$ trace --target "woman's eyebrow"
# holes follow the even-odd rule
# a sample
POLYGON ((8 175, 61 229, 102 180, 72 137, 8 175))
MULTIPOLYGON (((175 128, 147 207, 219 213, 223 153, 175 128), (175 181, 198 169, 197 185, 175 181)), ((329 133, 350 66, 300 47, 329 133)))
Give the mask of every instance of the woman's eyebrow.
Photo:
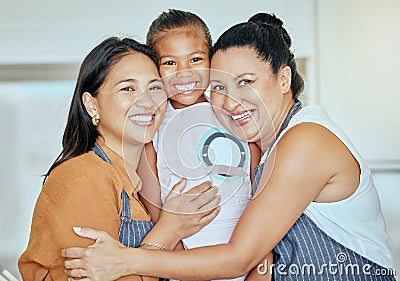
POLYGON ((120 84, 120 83, 129 82, 136 82, 136 79, 132 78, 126 78, 128 79, 124 79, 119 81, 114 85, 116 86, 120 84))
POLYGON ((244 76, 251 75, 253 76, 258 74, 254 73, 246 72, 247 73, 243 73, 237 76, 236 78, 240 78, 244 76))
POLYGON ((156 78, 151 80, 150 79, 149 84, 156 82, 158 82, 163 83, 161 79, 162 78, 156 78))
MULTIPOLYGON (((232 75, 231 79, 234 80, 240 79, 244 76, 254 76, 258 74, 255 73, 246 72, 241 74, 240 74, 236 76, 237 75, 232 75)), ((212 79, 211 78, 210 83, 213 82, 217 83, 221 83, 223 82, 217 79, 212 79)))
POLYGON ((210 83, 214 82, 215 83, 223 83, 221 81, 216 79, 212 79, 211 81, 210 79, 210 83))
MULTIPOLYGON (((124 79, 119 81, 114 85, 117 86, 122 83, 129 82, 133 82, 133 83, 137 82, 137 79, 131 78, 127 78, 129 79, 124 79)), ((148 83, 148 85, 149 85, 155 82, 163 83, 161 79, 162 78, 153 78, 155 79, 151 79, 148 83)))

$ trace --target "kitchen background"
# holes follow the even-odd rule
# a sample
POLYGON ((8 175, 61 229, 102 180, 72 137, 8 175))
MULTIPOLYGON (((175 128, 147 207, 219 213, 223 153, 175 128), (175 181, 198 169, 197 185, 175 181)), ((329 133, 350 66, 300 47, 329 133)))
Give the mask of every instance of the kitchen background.
POLYGON ((400 45, 400 1, 396 0, 294 0, 198 1, 142 1, 122 0, 118 1, 78 0, 63 1, 55 0, 18 0, 12 1, 0 0, 0 212, 0 267, 5 267, 18 277, 17 259, 26 246, 29 238, 30 224, 35 201, 41 188, 42 176, 60 151, 61 137, 80 62, 95 45, 108 36, 132 36, 144 42, 147 29, 153 19, 169 7, 193 11, 203 18, 210 28, 214 40, 226 29, 260 11, 272 12, 282 19, 294 42, 293 49, 306 80, 306 88, 303 100, 308 104, 317 104, 323 106, 331 117, 344 129, 371 167, 380 197, 388 231, 394 241, 395 265, 399 273, 400 266, 400 120, 398 113, 400 104, 399 75, 400 56, 398 49, 400 45))

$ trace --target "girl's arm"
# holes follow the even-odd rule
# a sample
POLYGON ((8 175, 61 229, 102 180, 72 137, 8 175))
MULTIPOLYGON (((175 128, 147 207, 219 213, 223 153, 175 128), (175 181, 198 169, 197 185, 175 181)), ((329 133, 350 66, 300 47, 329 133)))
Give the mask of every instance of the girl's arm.
POLYGON ((256 266, 261 259, 274 248, 312 201, 320 199, 321 193, 327 185, 330 190, 334 185, 334 192, 324 198, 324 202, 332 202, 341 200, 351 195, 357 187, 357 183, 346 185, 342 184, 338 185, 337 180, 344 167, 354 166, 354 159, 342 142, 326 129, 319 125, 311 123, 305 123, 292 127, 281 139, 265 164, 260 186, 255 197, 249 204, 239 221, 228 244, 204 247, 177 252, 169 251, 157 251, 141 249, 133 249, 117 247, 112 240, 103 233, 94 232, 90 230, 93 237, 97 237, 105 246, 83 250, 62 252, 67 256, 78 258, 66 262, 65 267, 74 269, 68 273, 73 276, 75 268, 80 268, 85 275, 98 280, 113 280, 120 276, 134 273, 138 274, 180 279, 223 279, 241 276, 256 266), (106 250, 114 262, 106 265, 104 260, 100 260, 106 250), (95 271, 105 267, 109 269, 106 274, 100 274, 95 271))
POLYGON ((156 222, 158 220, 161 206, 162 206, 160 190, 160 186, 158 178, 157 165, 157 155, 152 143, 151 142, 146 144, 141 156, 137 170, 138 174, 142 180, 142 188, 139 194, 140 199, 152 217, 152 221, 156 222))
MULTIPOLYGON (((158 221, 162 204, 161 197, 160 186, 158 178, 157 163, 157 156, 156 152, 152 143, 147 143, 142 153, 139 163, 137 171, 142 180, 142 189, 139 194, 140 200, 146 208, 152 217, 152 221, 156 222, 158 221)), ((178 242, 174 250, 184 250, 182 242, 178 242)), ((144 239, 142 243, 146 243, 150 239, 158 239, 156 238, 152 238, 149 233, 146 239, 144 239)), ((155 233, 153 230, 153 234, 155 233)))

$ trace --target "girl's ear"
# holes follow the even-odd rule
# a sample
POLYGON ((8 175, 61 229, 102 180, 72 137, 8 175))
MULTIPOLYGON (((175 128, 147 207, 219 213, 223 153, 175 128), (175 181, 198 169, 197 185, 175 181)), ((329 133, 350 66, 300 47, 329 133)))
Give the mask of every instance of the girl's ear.
POLYGON ((285 67, 281 68, 278 74, 281 88, 282 90, 282 94, 284 94, 288 92, 290 90, 291 86, 291 75, 292 77, 291 68, 288 66, 283 66, 285 67))
POLYGON ((97 109, 96 100, 89 92, 84 92, 82 96, 82 101, 84 105, 87 112, 88 112, 89 116, 93 118, 100 119, 100 117, 97 109))

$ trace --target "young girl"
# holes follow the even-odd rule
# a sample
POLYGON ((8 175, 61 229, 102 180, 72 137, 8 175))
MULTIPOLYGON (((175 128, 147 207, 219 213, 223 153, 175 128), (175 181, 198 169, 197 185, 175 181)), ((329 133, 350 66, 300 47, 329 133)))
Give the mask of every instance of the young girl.
MULTIPOLYGON (((163 13, 152 22, 147 34, 147 44, 155 50, 159 60, 159 68, 169 100, 164 120, 153 143, 156 151, 156 161, 154 151, 147 151, 148 162, 156 163, 161 190, 161 199, 163 203, 171 185, 183 178, 187 178, 186 190, 207 180, 218 186, 222 204, 220 213, 210 224, 194 235, 183 240, 184 246, 188 248, 227 243, 238 220, 252 196, 250 176, 250 150, 248 144, 239 140, 222 127, 216 118, 205 93, 209 83, 210 49, 212 44, 209 30, 205 23, 195 14, 184 11, 172 9, 163 13)), ((143 196, 146 200, 158 205, 160 194, 147 194, 143 196)), ((252 153, 252 160, 257 163, 259 158, 252 153)), ((152 146, 146 148, 152 150, 152 146)))

